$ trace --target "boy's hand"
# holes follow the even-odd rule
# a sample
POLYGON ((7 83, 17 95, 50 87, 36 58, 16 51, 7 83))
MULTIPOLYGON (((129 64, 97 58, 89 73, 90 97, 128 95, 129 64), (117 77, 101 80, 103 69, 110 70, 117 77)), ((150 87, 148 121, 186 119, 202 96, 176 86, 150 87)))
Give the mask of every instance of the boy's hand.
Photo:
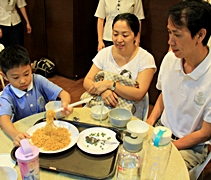
POLYGON ((73 111, 73 107, 68 107, 68 104, 64 103, 62 105, 64 109, 64 110, 61 111, 64 116, 66 117, 70 115, 73 111))
POLYGON ((15 137, 13 140, 14 147, 15 146, 20 146, 20 140, 27 138, 30 138, 30 135, 28 133, 24 132, 19 132, 15 137))

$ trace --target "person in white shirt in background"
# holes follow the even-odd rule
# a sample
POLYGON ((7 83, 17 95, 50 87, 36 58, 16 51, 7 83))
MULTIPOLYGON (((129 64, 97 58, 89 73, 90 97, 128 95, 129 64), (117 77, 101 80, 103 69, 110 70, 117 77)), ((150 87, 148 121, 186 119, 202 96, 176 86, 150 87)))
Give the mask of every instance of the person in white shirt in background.
POLYGON ((0 44, 0 52, 4 49, 4 45, 2 44, 0 44))
POLYGON ((99 3, 97 9, 95 13, 95 17, 98 17, 97 25, 98 41, 98 51, 108 46, 113 45, 112 38, 112 24, 113 20, 118 14, 123 13, 131 13, 137 16, 139 20, 140 26, 140 30, 135 43, 138 47, 140 44, 141 24, 141 20, 145 18, 144 15, 142 3, 142 0, 115 0, 117 1, 111 0, 99 0, 99 3))
POLYGON ((25 8, 26 4, 25 0, 0 0, 0 43, 7 47, 11 45, 19 45, 24 46, 24 35, 23 24, 22 24, 20 16, 16 8, 17 7, 19 8, 22 15, 26 22, 26 29, 28 34, 30 34, 32 30, 25 8))

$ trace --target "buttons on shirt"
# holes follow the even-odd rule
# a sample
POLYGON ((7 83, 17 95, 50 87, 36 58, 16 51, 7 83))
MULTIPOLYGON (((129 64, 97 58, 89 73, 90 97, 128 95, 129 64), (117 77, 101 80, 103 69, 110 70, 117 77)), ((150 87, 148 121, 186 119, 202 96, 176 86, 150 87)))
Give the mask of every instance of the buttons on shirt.
POLYGON ((30 104, 30 107, 33 107, 33 104, 30 104))
POLYGON ((122 0, 118 0, 117 6, 117 10, 121 9, 120 8, 120 1, 122 0))
POLYGON ((181 85, 180 94, 182 98, 183 96, 184 100, 187 96, 188 91, 189 87, 188 89, 188 84, 190 83, 190 79, 189 75, 184 75, 183 80, 181 85))

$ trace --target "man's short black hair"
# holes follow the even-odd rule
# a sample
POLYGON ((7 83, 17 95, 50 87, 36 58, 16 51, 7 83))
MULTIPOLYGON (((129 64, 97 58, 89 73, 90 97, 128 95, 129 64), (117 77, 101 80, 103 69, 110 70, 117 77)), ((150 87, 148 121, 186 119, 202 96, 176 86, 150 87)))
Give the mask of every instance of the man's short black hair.
POLYGON ((192 38, 203 28, 207 31, 206 35, 202 42, 204 46, 208 44, 207 43, 210 37, 211 33, 211 22, 210 24, 211 16, 211 6, 208 2, 197 0, 187 0, 179 3, 175 5, 170 8, 167 15, 175 26, 180 28, 185 27, 190 31, 192 38))
POLYGON ((10 46, 4 49, 0 52, 0 66, 2 70, 2 71, 6 76, 7 71, 14 68, 22 66, 31 65, 31 61, 28 53, 26 49, 23 47, 19 45, 13 45, 15 46, 10 46))

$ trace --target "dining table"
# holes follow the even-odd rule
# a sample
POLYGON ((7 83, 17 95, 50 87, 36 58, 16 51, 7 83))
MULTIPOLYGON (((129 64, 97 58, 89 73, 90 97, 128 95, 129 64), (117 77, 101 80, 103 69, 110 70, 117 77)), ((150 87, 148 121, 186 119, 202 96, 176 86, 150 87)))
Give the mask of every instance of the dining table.
MULTIPOLYGON (((185 163, 181 155, 175 146, 172 143, 172 149, 169 160, 167 168, 165 174, 165 179, 167 180, 171 179, 172 180, 189 180, 189 174, 185 163)), ((105 120, 101 121, 93 119, 91 115, 91 110, 90 108, 82 107, 75 107, 73 113, 68 116, 69 117, 62 118, 69 122, 70 120, 70 124, 77 116, 77 120, 80 122, 88 123, 98 125, 96 126, 112 127, 112 124, 110 122, 108 116, 105 120)), ((60 172, 46 169, 40 168, 40 179, 43 180, 69 180, 74 179, 72 180, 78 179, 83 180, 90 179, 85 177, 84 177, 67 173, 60 172)), ((14 123, 15 128, 20 131, 25 132, 31 127, 40 119, 44 118, 45 114, 45 112, 35 114, 22 119, 14 123)), ((4 133, 3 130, 0 130, 0 154, 10 154, 12 149, 14 148, 13 142, 11 138, 4 133)), ((151 139, 153 131, 153 127, 151 125, 150 127, 147 135, 144 139, 143 145, 143 149, 147 150, 147 142, 151 139)), ((21 180, 21 176, 19 168, 17 164, 14 167, 18 174, 18 180, 21 180)), ((111 176, 106 179, 116 179, 116 176, 117 172, 115 169, 115 173, 111 176)), ((134 115, 131 120, 135 120, 138 119, 134 115)), ((144 171, 141 172, 144 173, 144 171)))

